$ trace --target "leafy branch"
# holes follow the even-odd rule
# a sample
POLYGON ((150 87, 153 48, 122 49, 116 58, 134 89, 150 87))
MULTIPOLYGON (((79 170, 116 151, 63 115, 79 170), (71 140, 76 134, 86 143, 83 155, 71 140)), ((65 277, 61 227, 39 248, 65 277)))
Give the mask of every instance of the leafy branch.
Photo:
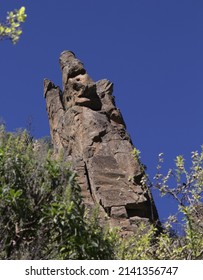
POLYGON ((15 44, 18 42, 18 41, 22 32, 21 24, 25 22, 27 16, 25 12, 25 7, 23 6, 19 9, 15 9, 14 11, 8 12, 5 23, 0 23, 0 39, 10 39, 14 45, 15 44))

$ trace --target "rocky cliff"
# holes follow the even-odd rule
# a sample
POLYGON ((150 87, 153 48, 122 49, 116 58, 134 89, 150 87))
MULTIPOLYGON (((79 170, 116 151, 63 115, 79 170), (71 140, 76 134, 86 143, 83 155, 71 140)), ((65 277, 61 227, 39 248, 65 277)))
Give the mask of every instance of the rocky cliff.
POLYGON ((76 58, 73 52, 69 51, 64 51, 60 57, 60 65, 62 73, 63 90, 62 90, 47 79, 44 82, 44 93, 50 126, 51 135, 56 155, 62 152, 66 160, 72 163, 72 168, 77 172, 78 178, 78 182, 81 186, 84 202, 89 209, 92 209, 96 204, 100 205, 100 209, 101 217, 107 217, 112 226, 118 226, 122 228, 123 232, 134 232, 139 221, 152 222, 154 223, 158 221, 158 215, 150 191, 140 183, 144 173, 142 166, 138 160, 134 158, 132 152, 134 148, 129 135, 126 130, 126 126, 121 113, 115 104, 113 93, 113 84, 106 79, 95 82, 90 78, 85 69, 82 62, 76 58))

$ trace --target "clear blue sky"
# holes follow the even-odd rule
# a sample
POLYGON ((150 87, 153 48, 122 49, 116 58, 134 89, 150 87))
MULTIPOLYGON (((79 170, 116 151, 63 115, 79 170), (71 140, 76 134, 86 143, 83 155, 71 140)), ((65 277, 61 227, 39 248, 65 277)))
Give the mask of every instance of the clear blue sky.
MULTIPOLYGON (((0 42, 0 115, 6 122, 7 130, 12 131, 20 127, 26 127, 29 118, 32 118, 35 138, 49 135, 49 126, 43 98, 43 79, 48 78, 54 81, 56 85, 61 85, 61 75, 58 61, 60 53, 66 49, 74 51, 78 58, 83 61, 90 76, 95 80, 106 78, 114 82, 114 93, 117 105, 120 108, 135 146, 142 152, 142 161, 148 166, 148 173, 152 176, 155 172, 158 154, 164 151, 166 169, 172 166, 176 155, 183 154, 189 163, 190 151, 199 150, 203 142, 203 0, 104 0, 100 1, 90 0, 46 0, 40 1, 2 0, 0 4, 0 19, 4 19, 7 11, 26 6, 28 17, 23 27, 23 34, 19 42, 14 47, 9 40, 0 42)), ((173 202, 166 206, 165 200, 156 199, 161 219, 165 219, 170 212, 174 210, 173 202)))

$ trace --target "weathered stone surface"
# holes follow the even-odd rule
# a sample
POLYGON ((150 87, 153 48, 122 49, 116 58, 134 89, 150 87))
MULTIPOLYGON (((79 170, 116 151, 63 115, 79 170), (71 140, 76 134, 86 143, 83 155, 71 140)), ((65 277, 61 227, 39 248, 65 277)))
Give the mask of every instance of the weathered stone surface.
POLYGON ((126 126, 119 110, 116 106, 114 98, 112 94, 113 90, 113 84, 109 81, 104 79, 95 83, 88 75, 82 63, 75 57, 74 53, 65 50, 60 57, 60 64, 62 72, 63 92, 49 80, 44 80, 44 92, 49 120, 52 139, 56 155, 62 151, 67 161, 72 162, 73 169, 78 173, 78 181, 82 189, 85 204, 90 208, 97 202, 101 207, 101 212, 107 213, 112 224, 120 226, 124 230, 129 231, 133 231, 133 218, 137 221, 136 216, 155 223, 158 219, 158 215, 150 191, 141 185, 140 181, 143 175, 143 169, 140 163, 133 158, 132 152, 134 147, 130 138, 126 130, 126 126))
POLYGON ((194 208, 191 214, 192 214, 191 217, 193 219, 191 219, 193 227, 196 231, 201 233, 202 235, 203 233, 203 204, 201 203, 200 203, 194 207, 194 208))
POLYGON ((111 207, 111 212, 110 214, 112 218, 120 219, 121 218, 128 218, 127 212, 125 206, 121 206, 117 207, 111 207))

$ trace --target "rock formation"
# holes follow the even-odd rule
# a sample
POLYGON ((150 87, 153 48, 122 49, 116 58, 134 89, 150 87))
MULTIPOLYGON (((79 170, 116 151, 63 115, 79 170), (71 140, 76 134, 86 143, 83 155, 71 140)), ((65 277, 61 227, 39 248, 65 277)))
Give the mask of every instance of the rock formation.
POLYGON ((96 203, 100 205, 101 215, 107 216, 112 226, 120 226, 124 232, 131 232, 135 230, 137 224, 140 220, 154 222, 158 221, 158 215, 150 191, 141 185, 141 180, 144 174, 143 168, 139 161, 134 158, 132 152, 134 148, 131 140, 126 130, 126 126, 122 116, 119 110, 115 105, 114 96, 112 95, 113 89, 113 84, 109 81, 105 79, 95 83, 89 76, 84 68, 83 64, 76 58, 73 52, 69 51, 64 51, 60 57, 60 64, 62 72, 62 76, 63 90, 62 91, 50 81, 46 79, 44 82, 44 93, 49 120, 51 133, 55 154, 63 153, 66 160, 72 163, 72 168, 77 172, 78 178, 78 182, 81 186, 84 203, 91 209, 96 203))

